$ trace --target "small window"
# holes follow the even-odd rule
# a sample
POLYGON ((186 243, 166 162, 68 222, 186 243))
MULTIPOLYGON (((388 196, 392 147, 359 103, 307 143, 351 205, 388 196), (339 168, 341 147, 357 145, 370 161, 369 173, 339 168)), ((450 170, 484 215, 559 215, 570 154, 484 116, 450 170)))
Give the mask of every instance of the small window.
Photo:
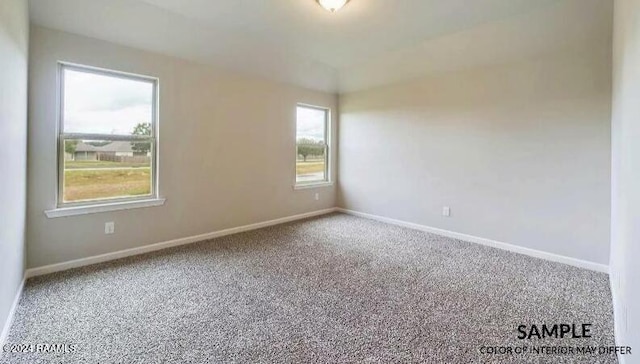
POLYGON ((61 90, 61 110, 59 130, 59 173, 58 206, 93 205, 101 203, 155 198, 157 193, 156 182, 156 166, 157 100, 158 80, 153 78, 66 64, 60 65, 61 90))
POLYGON ((298 105, 297 112, 296 149, 297 153, 296 164, 296 185, 308 185, 327 182, 329 181, 329 142, 328 144, 330 112, 328 109, 304 105, 298 105))

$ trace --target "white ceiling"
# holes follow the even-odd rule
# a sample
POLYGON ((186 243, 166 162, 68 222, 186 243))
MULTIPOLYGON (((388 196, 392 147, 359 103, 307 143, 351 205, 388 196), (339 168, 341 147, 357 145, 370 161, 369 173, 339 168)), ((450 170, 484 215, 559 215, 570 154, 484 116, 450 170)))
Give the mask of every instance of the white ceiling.
MULTIPOLYGON (((314 0, 31 0, 31 17, 34 24, 201 62, 224 66, 315 89, 334 92, 352 90, 386 82, 382 74, 388 74, 390 80, 396 80, 406 67, 393 58, 401 58, 418 49, 421 57, 430 57, 426 44, 449 36, 516 19, 528 22, 524 31, 535 36, 536 28, 545 29, 549 26, 544 18, 532 21, 529 14, 562 11, 565 17, 568 7, 583 9, 586 5, 602 4, 608 0, 353 0, 338 13, 330 13, 319 7, 314 0), (367 79, 372 70, 376 75, 374 83, 367 79)), ((517 20, 510 29, 518 31, 517 20)), ((554 41, 545 32, 545 41, 554 41)), ((565 24, 568 19, 562 18, 559 22, 565 24)))

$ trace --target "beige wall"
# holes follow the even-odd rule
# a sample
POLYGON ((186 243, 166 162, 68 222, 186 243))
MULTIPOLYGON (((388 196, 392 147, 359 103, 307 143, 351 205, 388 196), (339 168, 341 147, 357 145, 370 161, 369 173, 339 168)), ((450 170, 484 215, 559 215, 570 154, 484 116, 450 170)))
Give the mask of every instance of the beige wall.
POLYGON ((345 208, 476 236, 602 264, 608 264, 610 197, 610 42, 594 42, 589 50, 552 53, 502 65, 438 74, 411 81, 340 95, 340 122, 339 205, 345 208), (451 207, 451 218, 442 217, 442 206, 451 207))
POLYGON ((640 363, 640 266, 638 260, 640 256, 640 3, 636 0, 615 0, 614 35, 612 146, 612 224, 610 269, 614 303, 617 345, 631 345, 635 350, 633 356, 626 359, 626 363, 640 363))
POLYGON ((337 99, 335 95, 311 91, 288 85, 276 83, 181 60, 34 26, 31 36, 29 148, 28 267, 36 267, 219 230, 331 207, 335 205, 335 187, 294 191, 292 187, 295 176, 295 118, 297 101, 333 108, 333 125, 337 124, 337 99), (160 77, 160 119, 159 124, 160 194, 168 200, 164 206, 73 217, 49 219, 42 212, 55 206, 56 176, 56 61, 65 61, 160 77), (104 235, 104 224, 107 220, 116 222, 116 235, 104 235), (314 193, 320 192, 320 200, 315 202, 314 193))
POLYGON ((29 32, 27 0, 1 0, 0 5, 0 173, 3 177, 0 183, 0 331, 3 328, 12 304, 23 278, 25 262, 25 215, 26 203, 27 99, 28 36, 29 32))

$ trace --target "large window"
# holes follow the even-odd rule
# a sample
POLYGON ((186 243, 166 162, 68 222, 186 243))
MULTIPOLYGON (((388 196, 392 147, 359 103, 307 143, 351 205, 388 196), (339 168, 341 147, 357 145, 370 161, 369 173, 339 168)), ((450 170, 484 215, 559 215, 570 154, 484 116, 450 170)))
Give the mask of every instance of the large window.
POLYGON ((297 112, 296 148, 297 152, 296 165, 296 185, 301 186, 329 182, 329 144, 328 142, 330 126, 330 112, 328 109, 305 105, 298 105, 297 112))
POLYGON ((59 173, 58 206, 90 205, 111 202, 156 198, 156 164, 157 98, 158 80, 153 78, 66 64, 60 64, 61 93, 61 108, 59 132, 59 173))

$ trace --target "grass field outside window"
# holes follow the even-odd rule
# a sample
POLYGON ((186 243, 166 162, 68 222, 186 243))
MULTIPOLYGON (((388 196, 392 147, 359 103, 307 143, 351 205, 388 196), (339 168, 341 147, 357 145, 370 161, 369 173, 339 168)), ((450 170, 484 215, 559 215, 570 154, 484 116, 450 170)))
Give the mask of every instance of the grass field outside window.
POLYGON ((100 161, 72 161, 65 163, 64 178, 64 202, 74 202, 126 197, 137 197, 151 194, 151 169, 149 164, 108 162, 100 161))

